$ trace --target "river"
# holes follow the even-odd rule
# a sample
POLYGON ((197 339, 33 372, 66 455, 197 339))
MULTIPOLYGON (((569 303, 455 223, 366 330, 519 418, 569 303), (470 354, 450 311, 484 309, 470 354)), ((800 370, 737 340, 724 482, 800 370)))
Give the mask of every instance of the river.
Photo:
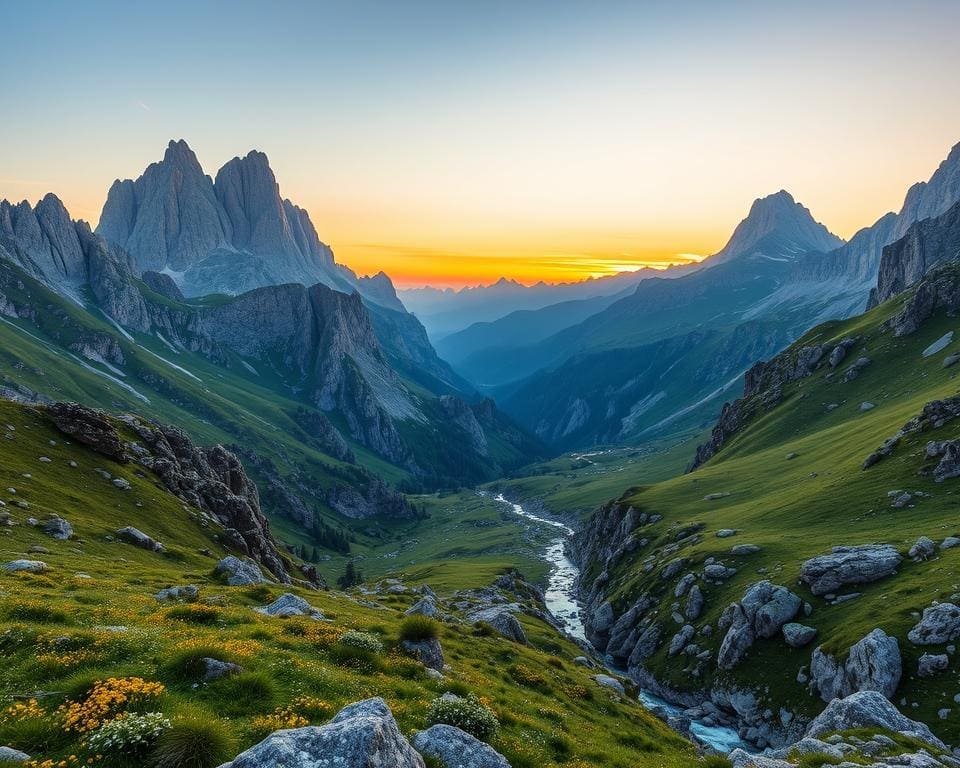
MULTIPOLYGON (((589 644, 580 614, 581 607, 577 591, 578 567, 566 554, 566 541, 575 531, 566 524, 530 513, 521 505, 508 500, 500 493, 494 501, 510 506, 515 515, 555 529, 559 535, 547 545, 543 558, 552 564, 544 597, 546 607, 569 635, 575 639, 589 644)), ((751 747, 741 740, 734 729, 727 727, 707 725, 699 721, 691 721, 691 732, 701 742, 710 746, 719 752, 726 753, 737 747, 753 751, 751 747)), ((649 709, 658 709, 675 716, 683 716, 683 708, 671 704, 645 689, 640 689, 639 701, 649 709)), ((623 670, 611 669, 614 673, 623 674, 623 670)))

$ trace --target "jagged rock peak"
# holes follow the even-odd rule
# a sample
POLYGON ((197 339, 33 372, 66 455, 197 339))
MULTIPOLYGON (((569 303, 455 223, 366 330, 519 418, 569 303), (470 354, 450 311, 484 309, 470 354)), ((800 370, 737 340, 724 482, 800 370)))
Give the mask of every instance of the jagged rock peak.
POLYGON ((814 219, 809 209, 797 202, 788 191, 780 191, 754 201, 747 216, 737 227, 727 244, 711 261, 716 261, 745 256, 758 255, 777 260, 791 259, 803 253, 814 251, 829 251, 842 245, 844 241, 830 232, 825 226, 814 219))
POLYGON ((908 191, 895 228, 889 241, 894 241, 905 235, 912 224, 917 221, 937 216, 943 213, 960 200, 960 143, 956 143, 927 182, 917 182, 908 191))

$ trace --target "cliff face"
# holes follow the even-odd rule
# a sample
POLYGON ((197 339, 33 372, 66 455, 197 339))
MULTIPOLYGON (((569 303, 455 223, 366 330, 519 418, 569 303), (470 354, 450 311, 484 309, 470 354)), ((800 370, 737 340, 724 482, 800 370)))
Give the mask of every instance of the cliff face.
POLYGON ((900 239, 884 248, 879 267, 876 288, 871 292, 870 307, 881 303, 903 291, 917 282, 938 264, 960 259, 960 203, 957 203, 940 216, 915 222, 900 239))

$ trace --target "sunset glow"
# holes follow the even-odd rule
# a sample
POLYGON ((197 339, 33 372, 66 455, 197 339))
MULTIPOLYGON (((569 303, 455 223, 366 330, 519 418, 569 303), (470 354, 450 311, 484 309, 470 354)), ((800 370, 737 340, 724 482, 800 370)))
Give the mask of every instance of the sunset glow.
POLYGON ((35 200, 54 189, 75 216, 96 222, 112 180, 135 176, 160 157, 170 138, 185 138, 210 175, 232 157, 256 148, 267 153, 284 195, 305 208, 339 260, 362 274, 384 270, 400 285, 464 285, 510 277, 523 282, 576 280, 644 266, 659 266, 718 251, 754 199, 785 187, 834 232, 846 238, 901 203, 904 189, 930 172, 960 137, 960 99, 944 99, 960 66, 960 52, 953 38, 960 10, 956 4, 809 3, 791 8, 751 3, 602 3, 461 3, 417 2, 298 6, 274 12, 261 5, 239 3, 226 15, 212 6, 172 6, 166 13, 120 3, 93 26, 82 4, 55 3, 57 24, 23 4, 5 8, 9 39, 0 52, 0 66, 32 74, 5 82, 4 142, 0 143, 0 197, 35 200), (903 34, 903 28, 922 25, 931 31, 921 38, 903 34), (43 36, 43 52, 28 42, 43 36))

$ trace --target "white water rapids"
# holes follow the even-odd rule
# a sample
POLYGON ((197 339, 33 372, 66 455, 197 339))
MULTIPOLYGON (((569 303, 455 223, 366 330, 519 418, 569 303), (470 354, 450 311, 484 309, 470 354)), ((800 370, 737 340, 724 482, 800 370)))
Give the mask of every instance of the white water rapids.
MULTIPOLYGON (((544 552, 544 559, 552 564, 544 597, 547 610, 564 628, 572 638, 588 643, 580 614, 581 608, 577 592, 578 567, 565 553, 566 540, 575 533, 572 528, 563 523, 538 516, 525 510, 521 505, 508 500, 500 493, 493 500, 511 507, 513 513, 521 517, 552 528, 558 532, 558 536, 549 543, 544 552)), ((693 720, 690 730, 697 739, 722 753, 726 753, 737 747, 753 750, 739 738, 735 730, 728 727, 709 725, 693 720)), ((658 709, 674 716, 683 716, 683 708, 670 704, 649 691, 640 689, 639 700, 648 709, 658 709)), ((611 670, 622 675, 622 670, 611 670)))

